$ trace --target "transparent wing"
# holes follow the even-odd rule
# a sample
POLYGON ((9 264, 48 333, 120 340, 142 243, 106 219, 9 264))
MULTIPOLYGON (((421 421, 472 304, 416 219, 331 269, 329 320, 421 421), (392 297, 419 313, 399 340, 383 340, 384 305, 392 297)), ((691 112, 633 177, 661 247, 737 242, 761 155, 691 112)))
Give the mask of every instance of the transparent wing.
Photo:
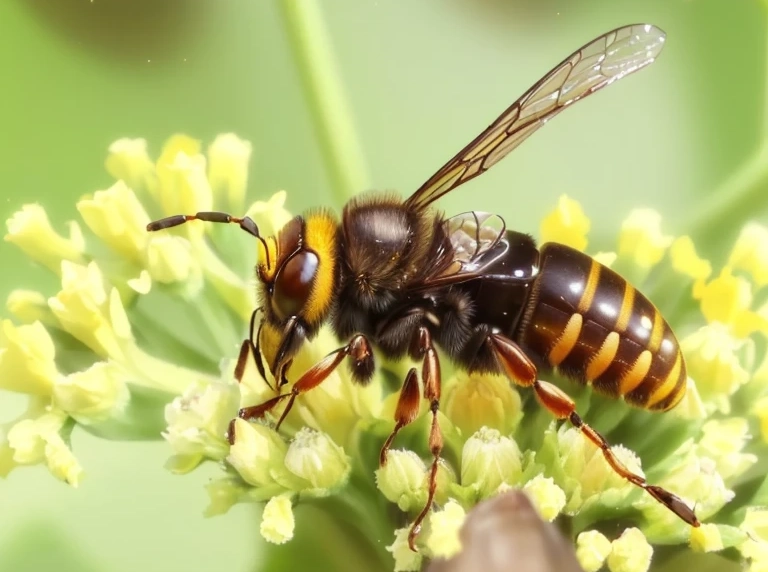
POLYGON ((504 221, 498 214, 476 211, 470 211, 452 217, 444 222, 454 253, 453 263, 461 267, 464 272, 472 272, 478 270, 482 262, 500 241, 504 235, 506 229, 504 221))
POLYGON ((484 172, 510 152, 551 118, 575 102, 646 66, 654 61, 664 45, 665 33, 653 25, 637 24, 619 28, 602 35, 584 46, 568 57, 534 85, 483 132, 421 186, 405 203, 411 208, 422 209, 440 197, 484 172))
POLYGON ((445 264, 440 264, 435 267, 435 272, 430 274, 420 283, 408 286, 415 291, 442 285, 458 283, 482 276, 491 279, 486 273, 488 268, 507 252, 509 246, 504 239, 506 228, 503 218, 496 214, 477 211, 470 211, 452 217, 442 222, 452 247, 451 259, 445 264))

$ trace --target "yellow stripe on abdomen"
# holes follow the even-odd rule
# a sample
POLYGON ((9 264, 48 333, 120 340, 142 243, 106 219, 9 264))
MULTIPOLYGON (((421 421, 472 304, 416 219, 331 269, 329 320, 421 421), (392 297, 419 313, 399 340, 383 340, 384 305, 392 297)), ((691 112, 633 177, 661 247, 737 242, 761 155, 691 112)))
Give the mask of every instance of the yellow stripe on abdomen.
POLYGON ((586 369, 586 380, 592 381, 601 375, 610 365, 614 359, 618 350, 620 338, 618 332, 610 332, 606 338, 600 349, 589 362, 586 369))
POLYGON ((578 312, 582 314, 586 313, 592 305, 599 281, 600 277, 600 271, 601 265, 592 259, 588 276, 580 299, 578 305, 578 312))
POLYGON ((569 354, 578 340, 583 323, 582 315, 577 313, 570 317, 562 333, 550 351, 548 357, 550 364, 555 367, 559 365, 569 354))
POLYGON ((682 366, 682 357, 679 351, 673 365, 666 377, 650 394, 645 405, 649 408, 651 408, 656 404, 667 398, 670 394, 677 386, 678 384, 682 366))
POLYGON ((642 351, 635 362, 623 377, 618 381, 619 385, 619 395, 625 395, 639 386, 644 380, 650 368, 652 360, 652 356, 651 352, 647 350, 642 351))
POLYGON ((633 310, 635 295, 635 288, 628 283, 625 282, 625 289, 617 321, 614 327, 617 332, 622 333, 626 331, 633 310))

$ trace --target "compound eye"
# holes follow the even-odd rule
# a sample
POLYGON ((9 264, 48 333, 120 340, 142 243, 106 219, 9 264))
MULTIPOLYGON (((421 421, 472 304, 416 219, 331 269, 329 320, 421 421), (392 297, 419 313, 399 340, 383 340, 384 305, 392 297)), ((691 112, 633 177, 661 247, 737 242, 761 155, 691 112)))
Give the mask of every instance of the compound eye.
POLYGON ((275 281, 272 297, 272 307, 278 318, 282 320, 290 316, 298 315, 306 304, 310 295, 318 267, 318 257, 311 251, 300 251, 293 256, 284 264, 275 281))

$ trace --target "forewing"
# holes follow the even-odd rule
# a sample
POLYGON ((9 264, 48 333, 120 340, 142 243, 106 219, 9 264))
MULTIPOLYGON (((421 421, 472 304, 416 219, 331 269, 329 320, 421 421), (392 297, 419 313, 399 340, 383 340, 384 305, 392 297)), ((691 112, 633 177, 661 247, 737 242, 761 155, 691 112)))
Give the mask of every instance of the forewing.
POLYGON ((573 53, 534 85, 492 124, 429 179, 406 202, 409 208, 422 209, 440 197, 484 172, 510 152, 552 117, 572 104, 653 62, 663 47, 665 36, 663 31, 653 25, 637 24, 619 28, 600 36, 573 53))

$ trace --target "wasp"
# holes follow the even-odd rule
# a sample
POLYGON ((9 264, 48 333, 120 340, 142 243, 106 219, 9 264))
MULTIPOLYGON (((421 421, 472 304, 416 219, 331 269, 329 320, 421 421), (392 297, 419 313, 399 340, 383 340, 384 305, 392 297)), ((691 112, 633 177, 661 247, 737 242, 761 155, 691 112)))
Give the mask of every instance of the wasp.
MULTIPOLYGON (((676 405, 686 393, 686 366, 674 333, 655 306, 621 276, 580 251, 552 241, 538 247, 530 235, 507 229, 500 215, 475 211, 447 218, 432 207, 436 200, 485 172, 556 115, 573 104, 655 61, 665 42, 665 33, 653 25, 639 24, 613 29, 581 47, 539 80, 490 125, 405 200, 391 193, 371 192, 353 198, 344 206, 340 222, 328 209, 313 210, 288 222, 274 237, 262 237, 253 219, 215 212, 171 216, 148 224, 151 232, 196 220, 236 224, 259 240, 257 274, 260 305, 251 318, 251 335, 243 344, 235 373, 239 379, 251 354, 265 382, 268 371, 276 382, 276 396, 258 405, 242 408, 237 415, 247 421, 261 418, 285 401, 277 425, 278 429, 298 396, 319 385, 346 359, 355 383, 369 384, 375 371, 374 350, 389 358, 412 357, 422 369, 410 368, 400 390, 393 427, 379 454, 382 466, 396 434, 417 417, 422 396, 428 402, 431 416, 428 444, 433 459, 428 474, 428 501, 413 523, 408 537, 411 548, 434 499, 439 458, 443 443, 437 415, 441 396, 441 354, 465 371, 506 374, 512 383, 532 389, 538 401, 558 419, 569 421, 599 448, 613 471, 647 492, 691 526, 700 526, 695 513, 679 497, 632 472, 616 458, 605 438, 581 419, 570 396, 552 383, 540 378, 538 372, 555 370, 602 393, 646 409, 665 412, 676 405), (343 344, 303 374, 283 393, 293 356, 328 323, 343 344)), ((229 440, 236 439, 231 424, 229 440)))

